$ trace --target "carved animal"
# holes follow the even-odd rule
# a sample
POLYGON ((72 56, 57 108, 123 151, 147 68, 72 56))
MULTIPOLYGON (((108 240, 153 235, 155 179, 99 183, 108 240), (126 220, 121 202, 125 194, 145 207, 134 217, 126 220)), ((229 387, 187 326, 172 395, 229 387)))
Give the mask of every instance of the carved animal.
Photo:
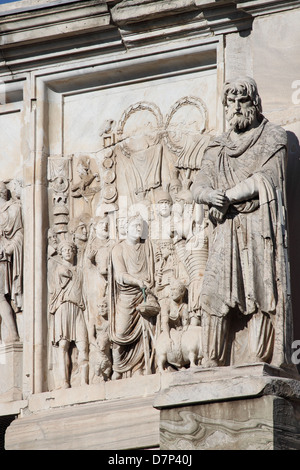
POLYGON ((166 332, 162 332, 157 339, 156 344, 156 359, 159 372, 163 372, 167 369, 167 365, 169 364, 179 369, 189 365, 193 367, 201 364, 202 356, 201 326, 196 326, 191 325, 185 330, 177 330, 173 328, 170 331, 170 337, 166 332))

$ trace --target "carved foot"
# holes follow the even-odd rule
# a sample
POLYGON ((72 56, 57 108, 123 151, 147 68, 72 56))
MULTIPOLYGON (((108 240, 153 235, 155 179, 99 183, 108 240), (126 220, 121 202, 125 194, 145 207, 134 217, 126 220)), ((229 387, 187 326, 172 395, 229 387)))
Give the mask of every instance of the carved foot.
POLYGON ((114 371, 111 378, 113 380, 118 380, 122 378, 122 374, 118 372, 114 371))
POLYGON ((59 390, 71 388, 70 384, 67 382, 63 382, 62 385, 56 387, 56 390, 59 390))
POLYGON ((160 369, 158 370, 160 374, 165 374, 170 372, 168 369, 168 368, 164 369, 160 369))
POLYGON ((217 361, 212 359, 207 359, 203 360, 201 365, 205 368, 209 368, 218 367, 218 365, 219 365, 217 361))
POLYGON ((15 336, 10 336, 5 339, 4 342, 4 343, 9 344, 13 343, 20 342, 20 339, 18 335, 13 335, 15 336))
POLYGON ((254 354, 250 354, 249 357, 249 362, 250 364, 255 363, 260 363, 265 362, 263 358, 261 358, 254 354))

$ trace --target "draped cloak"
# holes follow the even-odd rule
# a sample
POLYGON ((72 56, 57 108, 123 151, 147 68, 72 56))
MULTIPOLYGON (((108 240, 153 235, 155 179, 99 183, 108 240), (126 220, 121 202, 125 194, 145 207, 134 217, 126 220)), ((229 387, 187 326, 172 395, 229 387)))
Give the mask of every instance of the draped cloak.
POLYGON ((83 313, 85 309, 85 305, 82 292, 82 275, 81 271, 78 267, 70 265, 67 266, 60 262, 55 273, 56 277, 55 289, 51 296, 49 304, 49 311, 51 315, 50 332, 50 336, 53 344, 57 345, 60 340, 64 339, 70 342, 87 341, 87 330, 83 313))
POLYGON ((288 325, 288 303, 287 290, 289 274, 287 256, 287 237, 284 223, 285 213, 285 172, 287 139, 286 132, 280 127, 270 123, 264 117, 261 123, 250 136, 241 136, 237 142, 230 140, 230 131, 214 139, 208 147, 203 157, 202 166, 195 179, 193 193, 196 201, 201 202, 201 195, 212 189, 228 190, 243 182, 249 187, 255 186, 258 196, 230 206, 223 221, 214 225, 209 242, 209 252, 200 299, 200 307, 209 314, 221 317, 227 315, 230 310, 237 309, 243 314, 248 315, 258 310, 271 315, 275 328, 275 353, 278 363, 284 361, 284 355, 288 325))
POLYGON ((118 358, 114 357, 114 370, 121 373, 127 372, 131 370, 134 372, 141 367, 144 361, 143 335, 143 320, 137 310, 137 306, 143 301, 143 294, 141 288, 124 283, 123 274, 129 274, 135 278, 146 281, 149 286, 153 286, 153 252, 151 243, 147 240, 143 243, 138 243, 135 245, 129 245, 125 239, 113 248, 111 258, 111 297, 112 304, 110 310, 110 336, 112 341, 120 346, 118 358))
POLYGON ((23 276, 23 228, 21 206, 18 202, 8 201, 1 207, 0 222, 0 248, 4 250, 4 254, 7 247, 12 248, 12 254, 10 255, 5 254, 3 258, 0 261, 0 278, 1 282, 0 291, 3 295, 9 294, 14 310, 22 310, 23 276))

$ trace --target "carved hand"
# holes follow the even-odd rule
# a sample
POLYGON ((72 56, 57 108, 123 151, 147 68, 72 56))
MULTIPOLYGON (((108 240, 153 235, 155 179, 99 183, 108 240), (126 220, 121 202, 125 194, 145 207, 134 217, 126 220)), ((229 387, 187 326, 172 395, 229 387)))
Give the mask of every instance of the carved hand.
POLYGON ((148 283, 147 282, 142 280, 138 280, 138 284, 141 289, 148 289, 149 287, 148 283))
POLYGON ((212 207, 211 208, 209 212, 209 215, 211 219, 215 224, 223 222, 224 219, 228 208, 228 206, 224 208, 220 208, 212 207))
POLYGON ((254 199, 252 198, 258 197, 259 193, 258 185, 257 180, 257 176, 253 175, 253 176, 248 178, 230 189, 226 189, 226 196, 232 204, 247 200, 254 199))
POLYGON ((224 191, 220 190, 216 189, 218 190, 213 190, 206 195, 207 203, 219 208, 225 208, 227 209, 229 205, 229 201, 225 194, 224 195, 224 191))

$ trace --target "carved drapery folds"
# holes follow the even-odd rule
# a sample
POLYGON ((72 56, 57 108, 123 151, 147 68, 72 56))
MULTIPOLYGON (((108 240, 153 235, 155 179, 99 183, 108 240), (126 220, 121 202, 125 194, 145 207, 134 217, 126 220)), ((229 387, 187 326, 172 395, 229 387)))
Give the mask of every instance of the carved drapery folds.
MULTIPOLYGON (((173 370, 194 366, 228 365, 234 363, 238 355, 240 336, 230 340, 225 324, 231 320, 229 314, 222 323, 223 316, 202 308, 210 303, 205 291, 203 280, 211 290, 209 274, 218 270, 217 250, 214 253, 215 234, 223 222, 213 210, 214 206, 210 199, 198 195, 199 177, 206 195, 206 185, 211 188, 209 159, 211 144, 206 106, 200 97, 187 96, 179 99, 164 117, 157 104, 141 101, 126 108, 117 123, 108 117, 99 132, 102 139, 102 149, 96 154, 49 158, 49 189, 52 196, 52 214, 50 219, 48 259, 50 368, 53 376, 53 387, 60 388, 173 370), (209 358, 214 344, 220 349, 218 359, 209 358)), ((264 343, 270 354, 262 359, 271 362, 274 342, 273 325, 264 327, 265 337, 257 339, 257 343, 264 343)), ((262 327, 251 322, 249 337, 262 327)), ((226 259, 226 253, 220 250, 220 260, 226 259)), ((239 227, 247 229, 244 223, 245 215, 239 227)), ((224 287, 221 278, 218 292, 224 287)), ((269 202, 266 194, 264 205, 269 202)), ((245 258, 241 262, 244 268, 245 258)))
POLYGON ((20 333, 18 329, 17 315, 21 313, 23 309, 23 244, 24 234, 21 197, 22 189, 22 183, 17 180, 10 180, 12 181, 0 182, 0 339, 1 343, 7 344, 20 341, 20 333))

